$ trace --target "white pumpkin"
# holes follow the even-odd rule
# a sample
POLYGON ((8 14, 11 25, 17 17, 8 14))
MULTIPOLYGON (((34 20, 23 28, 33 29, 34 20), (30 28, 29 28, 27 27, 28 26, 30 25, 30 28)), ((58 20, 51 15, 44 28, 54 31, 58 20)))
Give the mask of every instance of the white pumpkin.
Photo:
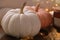
POLYGON ((39 32, 41 27, 40 22, 38 16, 34 13, 36 12, 31 11, 27 11, 23 13, 25 14, 20 14, 20 9, 12 9, 10 10, 9 10, 3 18, 1 22, 2 27, 6 34, 11 35, 17 37, 23 37, 30 36, 34 36, 39 32))
POLYGON ((34 11, 34 9, 32 9, 36 7, 34 6, 25 6, 23 12, 30 11, 34 11))
POLYGON ((12 8, 0 8, 0 23, 1 25, 1 21, 3 17, 6 13, 6 12, 10 10, 12 8))

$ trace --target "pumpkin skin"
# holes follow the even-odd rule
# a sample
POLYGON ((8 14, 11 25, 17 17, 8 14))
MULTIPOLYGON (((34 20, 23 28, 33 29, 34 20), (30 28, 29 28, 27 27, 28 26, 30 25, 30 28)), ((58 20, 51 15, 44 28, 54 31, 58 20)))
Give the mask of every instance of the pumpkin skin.
POLYGON ((35 7, 34 6, 30 7, 32 6, 25 6, 23 12, 30 11, 28 10, 36 12, 34 11, 35 9, 34 10, 35 7))
POLYGON ((41 20, 42 29, 43 28, 45 28, 49 26, 52 22, 52 15, 45 11, 46 10, 41 9, 37 11, 39 11, 37 14, 41 20))
POLYGON ((39 8, 38 10, 39 11, 35 11, 36 8, 35 6, 30 7, 32 6, 25 6, 24 11, 25 12, 27 10, 33 10, 35 13, 36 12, 36 13, 38 16, 41 22, 41 28, 43 29, 49 26, 52 22, 52 18, 51 14, 50 14, 43 9, 39 8))
POLYGON ((40 30, 40 26, 41 28, 40 22, 38 16, 32 11, 27 12, 29 11, 25 12, 27 13, 21 14, 20 15, 20 11, 19 13, 20 9, 12 9, 10 10, 9 10, 3 18, 1 22, 2 27, 6 34, 11 35, 17 37, 22 37, 31 36, 35 36, 40 30), (4 21, 4 19, 5 19, 5 20, 4 21))
MULTIPOLYGON (((0 25, 1 25, 1 21, 3 17, 6 13, 6 12, 10 10, 12 8, 0 8, 0 25)), ((1 27, 2 26, 0 26, 0 27, 1 27)))

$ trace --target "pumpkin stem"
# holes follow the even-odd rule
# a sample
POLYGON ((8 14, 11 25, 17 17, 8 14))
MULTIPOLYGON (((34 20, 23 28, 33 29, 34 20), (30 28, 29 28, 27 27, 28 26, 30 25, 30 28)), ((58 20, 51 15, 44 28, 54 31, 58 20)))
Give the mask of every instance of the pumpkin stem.
POLYGON ((26 4, 26 2, 24 2, 21 8, 20 13, 21 14, 23 14, 23 10, 26 4))
POLYGON ((35 10, 37 13, 40 6, 40 3, 37 3, 35 10))

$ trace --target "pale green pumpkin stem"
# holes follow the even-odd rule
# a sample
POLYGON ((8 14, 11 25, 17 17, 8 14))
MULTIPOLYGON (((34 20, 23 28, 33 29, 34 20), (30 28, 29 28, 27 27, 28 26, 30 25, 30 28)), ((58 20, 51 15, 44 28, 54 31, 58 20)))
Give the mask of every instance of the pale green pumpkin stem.
POLYGON ((40 3, 37 3, 35 10, 37 13, 40 6, 40 3))
POLYGON ((24 8, 26 4, 26 2, 24 2, 21 8, 20 13, 20 14, 24 14, 23 11, 24 8))

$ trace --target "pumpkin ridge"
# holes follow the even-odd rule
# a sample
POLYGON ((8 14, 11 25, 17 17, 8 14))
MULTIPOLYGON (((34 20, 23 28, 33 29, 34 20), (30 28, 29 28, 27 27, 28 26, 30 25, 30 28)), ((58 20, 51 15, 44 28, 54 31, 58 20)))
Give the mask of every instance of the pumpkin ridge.
MULTIPOLYGON (((36 29, 34 28, 35 26, 34 24, 31 32, 31 33, 35 35, 36 34, 39 32, 35 33, 35 34, 32 32, 36 29)), ((38 16, 35 14, 34 14, 37 20, 39 20, 38 16)), ((40 24, 39 29, 40 31, 41 26, 39 21, 39 26, 40 24)), ((36 20, 35 19, 35 21, 36 21, 36 20)), ((31 21, 31 23, 32 23, 32 22, 31 21)), ((35 32, 36 32, 36 31, 35 30, 35 32)))
MULTIPOLYGON (((15 19, 15 18, 17 18, 19 14, 15 14, 11 17, 10 21, 9 20, 8 29, 9 29, 10 36, 12 34, 12 36, 17 36, 18 37, 19 34, 19 31, 18 34, 16 34, 17 31, 16 30, 17 28, 15 26, 13 26, 14 29, 12 29, 13 31, 11 31, 11 26, 10 27, 11 23, 13 20, 12 20, 13 18, 15 19), (15 16, 16 16, 16 17, 15 16), (15 18, 14 18, 15 17, 15 18)), ((14 22, 13 23, 14 23, 14 22)))
MULTIPOLYGON (((7 19, 5 18, 6 16, 7 15, 5 15, 2 20, 3 21, 4 19, 4 17, 6 21, 7 19)), ((10 19, 12 15, 13 14, 7 16, 7 17, 10 16, 9 20, 10 19)), ((4 27, 3 24, 2 27, 4 27)), ((8 29, 8 24, 7 27, 8 29)), ((7 28, 6 30, 8 30, 7 28)), ((8 21, 8 22, 9 22, 10 21, 8 21)), ((4 29, 4 31, 5 31, 5 30, 4 29)), ((2 22, 2 23, 3 23, 3 22, 2 22)))

